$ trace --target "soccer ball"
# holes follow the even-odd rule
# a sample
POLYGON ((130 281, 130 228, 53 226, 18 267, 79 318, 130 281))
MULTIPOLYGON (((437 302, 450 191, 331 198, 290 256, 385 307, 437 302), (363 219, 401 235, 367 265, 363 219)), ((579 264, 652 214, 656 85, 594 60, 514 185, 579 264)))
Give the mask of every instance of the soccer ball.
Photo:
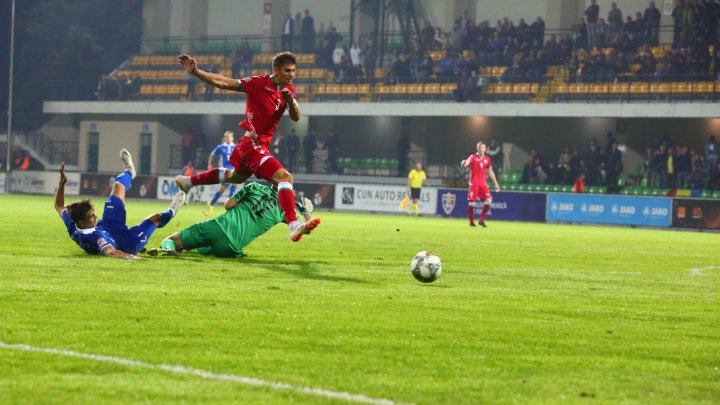
POLYGON ((441 276, 442 270, 442 265, 440 257, 432 251, 421 251, 415 255, 415 257, 411 260, 410 269, 412 275, 419 281, 425 283, 429 283, 434 281, 441 276))

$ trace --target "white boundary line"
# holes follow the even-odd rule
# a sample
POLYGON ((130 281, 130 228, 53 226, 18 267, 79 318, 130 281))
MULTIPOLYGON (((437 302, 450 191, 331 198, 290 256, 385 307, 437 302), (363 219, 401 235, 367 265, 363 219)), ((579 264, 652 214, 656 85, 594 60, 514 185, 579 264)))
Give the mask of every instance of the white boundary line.
POLYGON ((293 391, 314 396, 342 400, 350 402, 380 405, 404 405, 388 399, 374 398, 362 395, 316 388, 291 385, 287 383, 267 381, 254 378, 230 374, 219 373, 177 365, 165 364, 156 364, 117 357, 85 353, 60 349, 38 347, 22 344, 10 344, 0 341, 0 348, 29 352, 38 352, 116 364, 126 366, 165 371, 170 373, 195 376, 206 379, 224 381, 257 387, 267 387, 272 389, 293 391))
POLYGON ((695 268, 690 268, 689 272, 691 276, 704 276, 707 275, 702 272, 706 271, 713 270, 720 270, 720 266, 707 266, 709 267, 695 268))

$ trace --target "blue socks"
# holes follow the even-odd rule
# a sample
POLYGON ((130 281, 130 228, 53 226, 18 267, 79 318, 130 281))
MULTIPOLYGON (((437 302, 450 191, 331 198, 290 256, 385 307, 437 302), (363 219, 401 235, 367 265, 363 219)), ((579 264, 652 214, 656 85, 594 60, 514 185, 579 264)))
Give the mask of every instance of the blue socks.
MULTIPOLYGON (((221 197, 221 193, 220 192, 216 192, 213 198, 210 202, 209 204, 211 205, 215 205, 220 197, 221 197)), ((235 195, 236 190, 236 186, 234 184, 229 187, 229 196, 230 198, 235 195)))
POLYGON ((131 185, 132 175, 129 171, 126 171, 116 176, 115 181, 120 183, 124 185, 126 191, 130 189, 131 185))
POLYGON ((158 224, 158 228, 161 228, 167 225, 168 222, 173 218, 174 214, 174 212, 170 210, 165 210, 167 211, 160 212, 159 215, 161 216, 161 220, 158 224))
POLYGON ((210 205, 215 205, 219 198, 220 198, 221 194, 218 192, 216 192, 212 200, 210 201, 210 205))

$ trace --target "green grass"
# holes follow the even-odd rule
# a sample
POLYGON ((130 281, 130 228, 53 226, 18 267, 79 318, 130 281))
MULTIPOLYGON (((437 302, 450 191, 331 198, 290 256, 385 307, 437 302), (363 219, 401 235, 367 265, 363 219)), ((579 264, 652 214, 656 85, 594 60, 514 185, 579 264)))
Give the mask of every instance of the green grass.
MULTIPOLYGON (((464 220, 318 212, 324 221, 315 233, 297 244, 289 242, 284 225, 276 227, 246 249, 247 257, 238 261, 197 256, 147 258, 137 262, 86 256, 71 241, 52 207, 52 197, 0 196, 0 342, 126 358, 156 364, 168 364, 418 404, 537 403, 717 403, 720 393, 720 271, 711 269, 694 276, 689 269, 719 266, 718 234, 489 221, 489 229, 469 228, 464 220), (409 275, 409 261, 417 251, 432 249, 443 259, 443 276, 433 284, 420 284, 409 275)), ((344 402, 293 391, 265 388, 52 354, 0 348, 0 403, 289 403, 316 404, 344 402)), ((164 236, 205 217, 200 206, 187 206, 168 227, 157 231, 149 244, 156 247, 164 236)), ((128 201, 129 224, 165 207, 159 203, 128 201)))

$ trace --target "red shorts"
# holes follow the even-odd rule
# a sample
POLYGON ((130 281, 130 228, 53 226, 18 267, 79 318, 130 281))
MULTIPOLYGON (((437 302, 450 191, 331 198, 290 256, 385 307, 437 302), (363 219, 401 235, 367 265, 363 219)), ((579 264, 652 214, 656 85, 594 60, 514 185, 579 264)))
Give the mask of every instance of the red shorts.
POLYGON ((475 202, 479 199, 480 201, 484 201, 490 199, 491 195, 487 184, 470 184, 468 191, 468 202, 475 202))
POLYGON ((266 180, 272 182, 272 177, 275 172, 283 167, 281 163, 273 156, 270 153, 267 147, 258 143, 254 143, 249 136, 242 136, 230 157, 230 161, 233 165, 237 173, 247 176, 255 175, 257 178, 266 180))

